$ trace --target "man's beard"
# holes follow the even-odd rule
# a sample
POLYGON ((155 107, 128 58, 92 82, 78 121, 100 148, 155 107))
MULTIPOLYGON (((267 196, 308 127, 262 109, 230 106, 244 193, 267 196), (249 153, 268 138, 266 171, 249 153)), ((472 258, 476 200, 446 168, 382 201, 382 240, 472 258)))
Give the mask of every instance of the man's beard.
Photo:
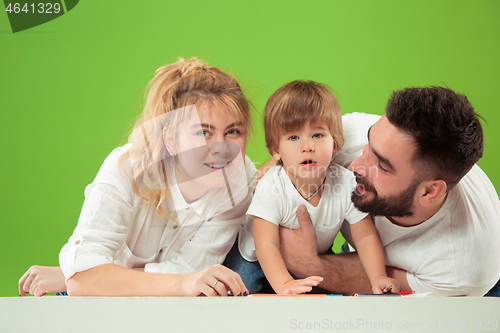
POLYGON ((413 216, 413 204, 416 190, 421 181, 414 181, 409 185, 407 189, 396 195, 392 195, 385 197, 379 197, 377 192, 373 186, 369 184, 366 178, 355 173, 357 183, 373 193, 374 197, 370 200, 366 199, 364 194, 360 194, 357 190, 357 188, 352 192, 351 199, 356 208, 360 211, 374 215, 393 217, 409 217, 413 216))

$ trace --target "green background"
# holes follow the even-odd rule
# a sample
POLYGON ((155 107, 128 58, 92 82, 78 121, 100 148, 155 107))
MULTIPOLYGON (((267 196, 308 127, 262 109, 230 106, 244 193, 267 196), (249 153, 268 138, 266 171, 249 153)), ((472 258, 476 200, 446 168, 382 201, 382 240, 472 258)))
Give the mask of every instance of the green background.
POLYGON ((264 145, 260 114, 267 98, 282 84, 293 79, 312 79, 328 84, 336 90, 343 113, 360 112, 382 114, 391 91, 407 86, 444 85, 467 95, 476 109, 489 122, 485 127, 485 155, 478 163, 489 176, 496 188, 500 188, 499 162, 500 116, 497 97, 500 90, 500 1, 423 1, 245 1, 112 1, 82 0, 71 12, 40 26, 13 35, 5 12, 0 13, 0 101, 1 119, 0 206, 2 267, 0 271, 0 296, 18 296, 18 278, 32 265, 58 265, 58 253, 76 225, 83 199, 83 188, 92 181, 102 162, 113 148, 125 142, 133 119, 140 113, 144 100, 144 89, 157 67, 176 61, 176 57, 196 56, 235 74, 255 106, 255 144, 248 144, 247 154, 259 165, 269 157, 264 145))

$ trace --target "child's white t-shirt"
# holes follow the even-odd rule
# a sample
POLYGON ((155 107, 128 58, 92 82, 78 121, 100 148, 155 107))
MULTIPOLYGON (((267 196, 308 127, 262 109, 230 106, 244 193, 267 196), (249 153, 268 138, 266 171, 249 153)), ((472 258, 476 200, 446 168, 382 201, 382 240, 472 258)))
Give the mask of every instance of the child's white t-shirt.
POLYGON ((333 164, 329 166, 320 201, 316 208, 302 197, 292 183, 282 166, 273 166, 258 183, 252 202, 247 212, 248 223, 243 225, 239 238, 239 249, 242 256, 249 261, 257 260, 252 230, 253 226, 252 216, 258 217, 280 226, 286 227, 290 229, 299 229, 300 227, 296 214, 297 209, 301 204, 305 205, 310 215, 317 237, 319 254, 326 252, 331 246, 345 219, 351 224, 357 223, 365 217, 368 213, 362 213, 353 206, 351 199, 351 194, 356 184, 354 176, 352 172, 337 164, 333 164))

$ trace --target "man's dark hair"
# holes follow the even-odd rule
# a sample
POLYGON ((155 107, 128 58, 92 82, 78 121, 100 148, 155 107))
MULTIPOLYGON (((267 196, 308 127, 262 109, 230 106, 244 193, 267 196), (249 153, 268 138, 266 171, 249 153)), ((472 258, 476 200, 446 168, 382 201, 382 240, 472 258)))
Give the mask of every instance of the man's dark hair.
POLYGON ((477 114, 465 95, 460 95, 449 89, 441 87, 428 87, 426 88, 409 88, 394 92, 388 102, 386 116, 392 125, 412 137, 416 146, 416 150, 412 158, 417 174, 422 180, 435 179, 443 179, 446 183, 449 192, 483 155, 483 131, 477 114))

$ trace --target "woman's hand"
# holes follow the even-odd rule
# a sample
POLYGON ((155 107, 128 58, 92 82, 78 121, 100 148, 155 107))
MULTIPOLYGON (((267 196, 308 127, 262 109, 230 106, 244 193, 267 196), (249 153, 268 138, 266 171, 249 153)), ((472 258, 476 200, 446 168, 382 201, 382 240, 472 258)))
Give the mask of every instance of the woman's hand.
POLYGON ((238 274, 223 265, 218 264, 209 267, 199 272, 186 275, 182 284, 182 293, 187 296, 231 296, 248 295, 248 291, 238 274))
POLYGON ((313 286, 316 286, 323 281, 323 278, 318 276, 310 276, 304 279, 291 280, 286 283, 282 286, 281 290, 277 291, 277 294, 283 294, 281 295, 292 294, 303 294, 311 291, 313 286))
POLYGON ((35 296, 44 296, 46 293, 61 292, 66 290, 65 279, 60 267, 32 266, 28 270, 21 278, 19 281, 19 292, 20 296, 24 296, 28 293, 35 296))

